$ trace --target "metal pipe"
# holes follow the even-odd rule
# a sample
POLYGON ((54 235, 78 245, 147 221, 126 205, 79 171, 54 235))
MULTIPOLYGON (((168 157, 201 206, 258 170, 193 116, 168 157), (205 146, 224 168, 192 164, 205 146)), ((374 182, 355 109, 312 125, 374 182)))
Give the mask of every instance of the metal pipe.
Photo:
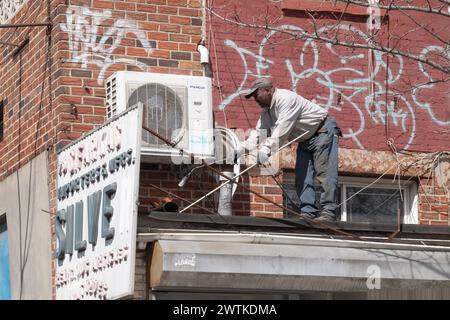
POLYGON ((11 43, 5 42, 0 41, 0 45, 4 45, 16 47, 19 47, 19 45, 11 43))
MULTIPOLYGON (((232 194, 233 184, 228 184, 223 186, 220 190, 219 198, 218 213, 221 215, 231 216, 232 214, 232 194)), ((224 171, 221 173, 230 178, 233 178, 233 174, 234 175, 233 171, 224 171)), ((225 179, 226 178, 220 177, 220 181, 224 181, 225 179)))
POLYGON ((52 23, 50 22, 46 22, 42 23, 38 23, 22 24, 0 24, 0 29, 9 28, 15 28, 32 27, 39 27, 44 26, 48 27, 52 26, 52 23))
MULTIPOLYGON (((196 203, 202 200, 218 190, 230 182, 237 183, 237 182, 233 180, 235 179, 240 176, 244 173, 247 172, 252 169, 258 165, 258 163, 255 163, 242 172, 240 172, 240 174, 235 176, 232 181, 231 179, 223 183, 216 188, 211 191, 204 196, 193 202, 196 203)), ((284 145, 277 150, 275 154, 276 154, 283 149, 304 136, 309 132, 307 131, 302 134, 284 145)), ((184 208, 179 212, 181 213, 188 209, 192 206, 192 204, 189 206, 184 208)), ((206 164, 206 166, 216 172, 221 172, 217 170, 206 164)))
POLYGON ((179 150, 181 153, 185 153, 183 150, 176 147, 176 143, 173 142, 162 136, 153 130, 143 125, 142 126, 143 130, 144 129, 153 135, 157 137, 170 146, 174 148, 179 150))
MULTIPOLYGON (((191 201, 187 200, 186 199, 179 196, 164 189, 152 184, 149 184, 150 188, 151 187, 167 194, 182 201, 184 201, 188 203, 192 203, 191 201)), ((211 210, 204 207, 200 205, 196 204, 194 205, 199 208, 212 214, 216 215, 216 213, 211 210)))
MULTIPOLYGON (((221 184, 217 187, 202 197, 198 199, 192 203, 188 206, 182 209, 180 212, 181 213, 187 210, 194 205, 209 196, 229 183, 231 182, 228 180, 221 184)), ((232 179, 235 179, 240 176, 244 173, 247 172, 259 164, 255 163, 243 171, 238 175, 237 175, 232 179)), ((206 167, 211 169, 212 167, 208 165, 206 167)))
MULTIPOLYGON (((411 250, 441 252, 448 252, 448 246, 442 245, 421 245, 419 240, 414 239, 418 244, 400 243, 388 243, 380 241, 374 241, 375 238, 365 237, 362 242, 351 241, 347 239, 326 237, 325 239, 323 235, 311 234, 270 234, 258 232, 254 233, 243 231, 220 230, 214 231, 210 230, 206 231, 192 230, 172 230, 168 231, 165 229, 153 229, 151 233, 141 232, 137 234, 137 241, 144 241, 151 242, 159 240, 196 241, 205 241, 231 243, 249 243, 299 245, 311 245, 331 247, 374 249, 411 250)), ((403 239, 396 239, 400 241, 403 239)))
MULTIPOLYGON (((299 213, 291 209, 278 204, 263 196, 240 183, 233 180, 247 172, 259 164, 255 163, 242 172, 238 175, 231 179, 225 176, 224 176, 228 181, 225 182, 206 195, 190 204, 188 207, 183 208, 180 212, 181 213, 185 211, 189 208, 195 205, 199 202, 225 185, 231 182, 234 183, 248 191, 265 200, 283 209, 296 215, 299 215, 299 213)), ((364 241, 364 240, 356 236, 332 227, 330 225, 311 219, 302 217, 302 219, 311 223, 316 224, 340 234, 356 239, 360 241, 364 241)), ((153 134, 171 146, 177 149, 182 153, 187 153, 183 150, 175 147, 175 144, 166 139, 147 127, 143 126, 144 129, 153 134)), ((276 153, 277 153, 294 142, 298 140, 309 132, 307 131, 302 134, 284 145, 278 149, 276 153)), ((203 161, 207 168, 209 168, 220 175, 223 175, 220 171, 207 164, 203 161)), ((193 157, 192 153, 190 156, 193 157)))
MULTIPOLYGON (((198 170, 199 169, 204 168, 207 166, 204 164, 202 164, 190 170, 182 179, 179 183, 178 186, 180 187, 184 187, 190 177, 194 171, 198 170)), ((209 164, 210 165, 220 163, 226 160, 227 159, 226 157, 221 159, 220 159, 209 164)))
MULTIPOLYGON (((211 170, 222 176, 227 179, 228 179, 228 182, 231 182, 236 184, 241 187, 247 191, 252 193, 270 203, 280 208, 296 215, 299 215, 299 213, 289 208, 279 204, 264 196, 253 190, 252 190, 241 183, 234 181, 221 173, 220 171, 212 167, 209 167, 211 170)), ((316 224, 326 228, 335 232, 346 236, 351 237, 360 241, 364 241, 359 237, 351 234, 330 226, 330 225, 312 219, 301 217, 303 219, 313 224, 316 224)))
POLYGON ((298 206, 292 199, 281 184, 277 179, 275 176, 276 175, 271 175, 271 177, 278 186, 281 189, 282 193, 293 206, 300 211, 300 208, 298 206))
MULTIPOLYGON (((400 208, 400 201, 401 200, 397 199, 397 228, 386 240, 386 242, 388 242, 392 241, 394 237, 398 235, 401 231, 401 227, 400 214, 401 213, 400 208)), ((401 193, 401 190, 400 191, 401 193)))

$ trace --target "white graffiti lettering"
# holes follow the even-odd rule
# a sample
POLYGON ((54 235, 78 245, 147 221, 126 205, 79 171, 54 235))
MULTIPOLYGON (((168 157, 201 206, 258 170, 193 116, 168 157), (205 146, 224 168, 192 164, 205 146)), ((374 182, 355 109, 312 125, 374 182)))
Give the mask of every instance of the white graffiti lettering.
POLYGON ((135 59, 123 58, 115 56, 117 50, 122 43, 123 39, 129 34, 133 34, 137 39, 149 55, 153 51, 153 47, 147 39, 145 31, 140 30, 136 21, 124 19, 118 19, 109 27, 105 26, 106 20, 111 18, 112 14, 110 10, 92 10, 88 8, 75 6, 71 6, 67 9, 66 16, 66 23, 61 23, 61 30, 68 33, 69 43, 69 47, 71 58, 66 62, 81 63, 82 68, 86 68, 91 64, 99 67, 98 84, 102 84, 104 80, 106 71, 115 64, 121 63, 135 66, 145 71, 147 64, 135 59), (101 33, 100 29, 105 30, 101 33))
MULTIPOLYGON (((437 118, 434 113, 432 107, 429 103, 425 102, 419 101, 418 95, 420 91, 433 88, 436 84, 431 82, 435 81, 428 72, 427 72, 423 63, 419 61, 419 68, 421 72, 425 75, 429 83, 422 84, 421 86, 417 86, 413 91, 412 97, 415 103, 420 107, 427 111, 434 122, 440 125, 450 125, 450 119, 446 121, 437 118)), ((444 55, 445 53, 450 61, 450 51, 444 49, 444 48, 437 46, 428 46, 423 49, 421 53, 420 58, 424 59, 429 52, 436 52, 444 55)))
MULTIPOLYGON (((419 86, 410 93, 411 101, 404 95, 392 89, 400 85, 404 67, 403 57, 396 55, 387 62, 388 57, 385 53, 374 50, 354 49, 343 49, 330 44, 323 45, 312 39, 301 40, 303 45, 296 46, 299 50, 298 60, 286 59, 284 63, 292 84, 292 90, 297 92, 307 85, 313 85, 318 93, 312 101, 327 109, 354 115, 351 124, 345 122, 341 127, 344 137, 352 140, 361 149, 366 149, 359 136, 369 127, 381 125, 386 125, 388 121, 402 133, 400 149, 406 150, 413 144, 416 133, 416 119, 413 103, 428 112, 433 122, 439 125, 450 125, 450 119, 439 119, 433 111, 433 107, 427 102, 421 101, 418 96, 419 91, 432 89, 435 84, 427 84, 419 86), (336 57, 338 62, 331 64, 330 57, 336 57)), ((225 45, 236 52, 242 61, 243 71, 243 78, 238 88, 224 99, 219 107, 222 111, 236 99, 252 79, 270 74, 270 70, 265 70, 273 66, 279 69, 280 65, 266 57, 264 53, 266 46, 272 42, 271 38, 286 31, 303 33, 303 29, 297 26, 287 24, 278 26, 276 30, 272 30, 263 37, 256 52, 238 46, 234 41, 229 39, 225 40, 225 45)), ((370 44, 370 40, 365 33, 349 24, 342 23, 338 27, 340 32, 347 32, 358 42, 370 44)), ((433 52, 444 53, 444 48, 433 46, 427 46, 421 53, 422 57, 433 52)), ((326 37, 327 33, 336 29, 335 25, 323 27, 317 30, 318 34, 322 34, 326 37)), ((419 62, 419 70, 429 81, 433 81, 432 77, 419 62)))

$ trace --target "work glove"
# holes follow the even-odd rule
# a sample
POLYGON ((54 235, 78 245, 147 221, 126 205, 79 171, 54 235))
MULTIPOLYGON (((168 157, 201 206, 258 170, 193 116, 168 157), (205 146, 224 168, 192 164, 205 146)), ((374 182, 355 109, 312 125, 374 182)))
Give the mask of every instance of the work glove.
POLYGON ((264 164, 268 161, 269 157, 269 155, 266 150, 260 149, 259 149, 257 153, 257 164, 260 165, 264 164))

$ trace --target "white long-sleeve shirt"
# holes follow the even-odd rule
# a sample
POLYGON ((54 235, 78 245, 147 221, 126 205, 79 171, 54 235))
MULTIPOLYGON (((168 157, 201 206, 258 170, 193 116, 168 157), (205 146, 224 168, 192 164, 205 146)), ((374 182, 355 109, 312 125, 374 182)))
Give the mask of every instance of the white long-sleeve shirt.
POLYGON ((309 139, 315 132, 322 121, 328 114, 327 110, 291 91, 283 89, 275 89, 272 99, 270 107, 263 109, 254 131, 252 131, 248 139, 243 143, 243 147, 249 151, 257 147, 258 137, 260 137, 260 149, 268 155, 271 155, 271 150, 275 150, 281 146, 287 139, 291 140, 300 135, 306 131, 310 132, 297 142, 300 142, 309 139))

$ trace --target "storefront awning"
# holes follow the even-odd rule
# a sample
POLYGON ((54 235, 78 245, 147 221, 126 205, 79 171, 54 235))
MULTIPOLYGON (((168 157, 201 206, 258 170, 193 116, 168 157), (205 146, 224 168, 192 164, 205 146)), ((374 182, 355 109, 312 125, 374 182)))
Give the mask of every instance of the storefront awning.
POLYGON ((333 292, 361 292, 378 285, 383 289, 409 289, 450 288, 450 247, 349 240, 324 238, 311 236, 285 235, 261 233, 196 231, 192 230, 156 230, 152 232, 138 233, 138 241, 142 243, 149 242, 154 243, 150 265, 150 285, 153 290, 176 291, 186 290, 207 292, 211 291, 234 292, 244 291, 251 292, 267 291, 274 292, 316 292, 320 291, 333 292))

